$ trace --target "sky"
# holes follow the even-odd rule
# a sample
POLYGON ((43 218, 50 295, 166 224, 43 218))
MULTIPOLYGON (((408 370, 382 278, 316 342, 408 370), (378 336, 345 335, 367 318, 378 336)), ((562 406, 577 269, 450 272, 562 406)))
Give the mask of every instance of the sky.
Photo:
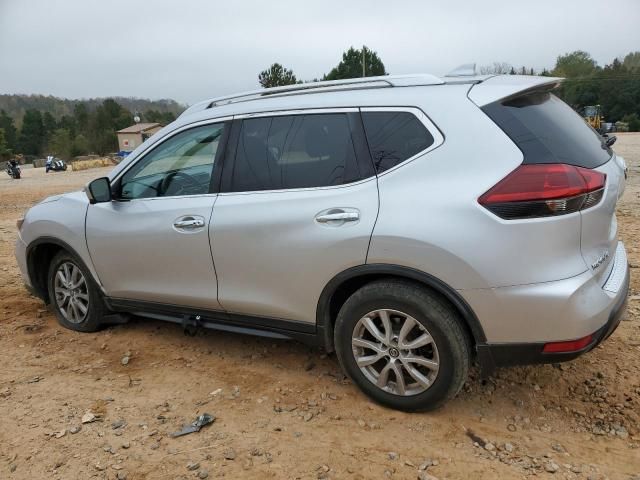
POLYGON ((0 93, 33 93, 71 98, 126 96, 156 99, 171 98, 188 105, 215 96, 259 88, 257 74, 276 61, 293 70, 300 80, 319 78, 338 63, 344 50, 365 45, 378 53, 390 74, 425 73, 443 74, 461 64, 476 62, 478 66, 500 61, 539 69, 552 68, 558 55, 579 49, 588 51, 601 66, 640 48, 640 0, 481 0, 385 0, 264 0, 0 0, 0 93))

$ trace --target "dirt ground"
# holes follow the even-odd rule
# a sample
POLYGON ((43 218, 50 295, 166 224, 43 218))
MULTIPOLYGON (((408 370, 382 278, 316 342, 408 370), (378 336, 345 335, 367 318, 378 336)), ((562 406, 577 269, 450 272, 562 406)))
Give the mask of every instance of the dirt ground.
POLYGON ((433 414, 406 414, 380 407, 367 399, 342 375, 335 358, 299 344, 210 331, 187 338, 178 325, 140 319, 93 334, 75 333, 61 328, 40 300, 30 296, 23 288, 13 254, 15 222, 28 207, 48 195, 79 188, 91 179, 105 174, 109 169, 44 174, 43 169, 25 169, 23 180, 13 181, 3 174, 0 183, 0 479, 115 479, 267 478, 430 479, 518 479, 534 477, 572 479, 640 479, 640 243, 640 134, 621 134, 615 148, 631 166, 629 182, 618 212, 620 234, 627 246, 633 272, 628 317, 609 340, 589 354, 569 364, 502 369, 489 382, 481 382, 475 370, 458 398, 433 414), (191 435, 173 439, 168 435, 206 411, 216 417, 214 423, 191 435), (98 420, 82 424, 82 417, 90 411, 98 420))

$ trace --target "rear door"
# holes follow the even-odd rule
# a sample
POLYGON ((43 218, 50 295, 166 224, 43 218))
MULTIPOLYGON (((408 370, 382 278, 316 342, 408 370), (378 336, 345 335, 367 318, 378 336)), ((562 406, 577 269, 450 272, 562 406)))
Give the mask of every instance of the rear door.
POLYGON ((225 161, 221 191, 215 205, 210 230, 212 249, 219 281, 219 301, 226 310, 232 313, 300 321, 314 325, 318 299, 322 290, 332 277, 346 269, 366 262, 367 251, 378 210, 377 183, 357 108, 285 112, 245 117, 235 120, 230 140, 229 165, 225 161))

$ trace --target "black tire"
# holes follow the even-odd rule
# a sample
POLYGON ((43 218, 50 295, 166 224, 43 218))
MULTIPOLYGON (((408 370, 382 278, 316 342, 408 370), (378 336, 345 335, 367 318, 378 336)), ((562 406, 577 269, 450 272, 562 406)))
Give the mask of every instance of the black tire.
POLYGON ((379 280, 366 285, 349 297, 342 307, 337 318, 334 331, 334 342, 337 356, 344 371, 358 386, 362 391, 375 401, 385 406, 404 411, 425 411, 435 409, 457 395, 467 378, 471 359, 470 342, 462 326, 462 320, 458 314, 449 304, 436 294, 416 284, 400 280, 379 280), (383 390, 370 381, 357 365, 352 346, 352 335, 360 319, 372 312, 381 309, 395 310, 409 315, 427 329, 437 349, 439 368, 435 377, 429 387, 421 392, 405 396, 383 390))
POLYGON ((98 288, 95 284, 90 273, 84 263, 73 255, 65 251, 62 251, 55 255, 50 264, 47 279, 47 283, 50 302, 53 309, 60 324, 65 327, 72 330, 82 332, 94 332, 100 329, 102 325, 102 320, 104 313, 104 306, 102 296, 98 288), (82 320, 77 322, 69 321, 58 304, 55 293, 55 277, 59 268, 64 264, 71 264, 78 268, 84 278, 86 287, 86 294, 88 297, 88 307, 85 315, 82 320))
POLYGON ((21 174, 19 170, 15 169, 14 168, 13 177, 15 179, 19 179, 21 178, 21 174))

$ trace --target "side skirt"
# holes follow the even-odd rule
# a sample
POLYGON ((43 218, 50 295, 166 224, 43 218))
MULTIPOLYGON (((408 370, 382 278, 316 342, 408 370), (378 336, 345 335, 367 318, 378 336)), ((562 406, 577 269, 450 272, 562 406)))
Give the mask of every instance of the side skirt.
POLYGON ((182 306, 117 298, 105 298, 105 304, 112 312, 126 313, 166 321, 211 329, 271 338, 290 339, 296 340, 311 346, 322 346, 316 330, 316 325, 305 322, 284 319, 243 315, 220 311, 197 309, 182 306))

